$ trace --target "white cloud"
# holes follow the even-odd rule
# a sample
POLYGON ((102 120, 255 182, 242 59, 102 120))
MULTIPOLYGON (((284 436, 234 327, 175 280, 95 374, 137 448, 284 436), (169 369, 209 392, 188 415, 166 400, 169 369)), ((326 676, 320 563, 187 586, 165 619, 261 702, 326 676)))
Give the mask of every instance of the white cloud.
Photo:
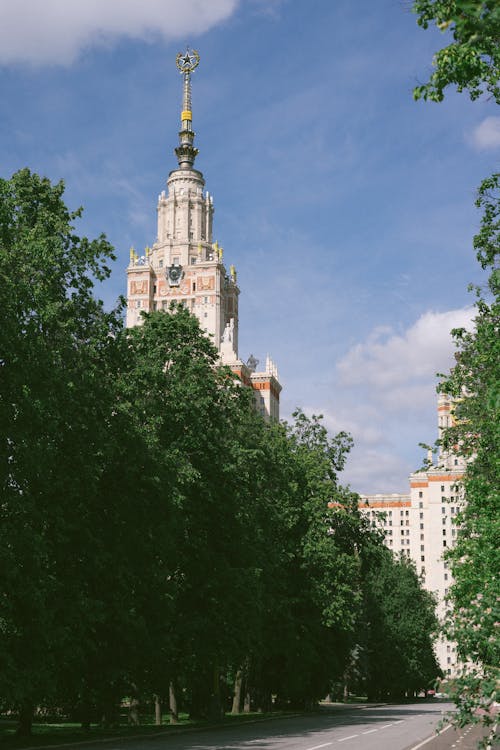
POLYGON ((71 0, 17 0, 13 2, 0 2, 0 64, 27 63, 36 65, 51 64, 71 64, 85 48, 93 44, 113 42, 122 35, 146 40, 159 35, 168 40, 195 36, 203 33, 230 16, 238 5, 239 0, 119 0, 82 0, 78 3, 71 0))
POLYGON ((395 334, 391 328, 376 328, 365 342, 352 347, 337 365, 341 383, 350 385, 359 384, 369 385, 378 390, 394 389, 401 386, 412 385, 434 376, 436 372, 450 369, 454 347, 450 333, 451 329, 462 327, 470 328, 473 311, 471 307, 439 313, 429 312, 422 315, 411 327, 401 334, 395 334))
POLYGON ((496 116, 489 116, 480 123, 471 134, 470 140, 477 149, 482 150, 500 148, 500 117, 496 116))

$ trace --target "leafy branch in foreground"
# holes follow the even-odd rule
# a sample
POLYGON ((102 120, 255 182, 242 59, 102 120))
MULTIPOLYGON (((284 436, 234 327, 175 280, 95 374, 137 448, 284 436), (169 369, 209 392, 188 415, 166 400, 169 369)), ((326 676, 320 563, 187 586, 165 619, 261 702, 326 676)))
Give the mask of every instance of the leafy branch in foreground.
POLYGON ((413 10, 418 16, 417 23, 426 30, 433 22, 442 32, 452 32, 453 42, 436 52, 433 59, 434 70, 431 74, 428 82, 414 88, 414 98, 441 102, 444 97, 444 89, 449 86, 455 84, 459 92, 467 90, 472 100, 476 99, 486 92, 500 104, 500 6, 497 0, 415 0, 413 10))

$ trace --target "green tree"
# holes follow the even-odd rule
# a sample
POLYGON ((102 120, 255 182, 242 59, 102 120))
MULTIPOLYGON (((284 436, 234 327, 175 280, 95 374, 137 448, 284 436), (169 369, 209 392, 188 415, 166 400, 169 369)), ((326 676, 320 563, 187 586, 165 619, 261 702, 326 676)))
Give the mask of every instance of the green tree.
POLYGON ((377 549, 376 557, 372 552, 369 563, 365 568, 364 585, 364 621, 366 625, 366 632, 362 642, 365 653, 365 685, 369 697, 376 699, 400 699, 406 695, 410 697, 416 692, 431 687, 440 673, 433 649, 433 639, 438 629, 438 622, 435 613, 435 601, 432 595, 422 588, 413 564, 405 557, 395 561, 391 552, 385 549, 377 549))
POLYGON ((471 99, 476 99, 486 92, 500 104, 500 88, 498 83, 500 78, 500 7, 497 0, 414 0, 413 10, 418 16, 417 23, 426 30, 433 22, 443 33, 451 32, 454 40, 435 54, 433 60, 434 69, 427 83, 416 87, 414 91, 415 100, 421 98, 439 102, 444 99, 444 90, 451 85, 456 85, 458 91, 468 90, 471 99))
POLYGON ((80 651, 84 625, 94 612, 80 583, 82 543, 91 530, 85 523, 85 499, 93 494, 98 463, 101 416, 93 407, 102 382, 99 377, 110 337, 120 326, 115 314, 106 314, 92 295, 92 278, 103 280, 109 273, 107 262, 113 258, 112 249, 103 237, 91 242, 74 234, 73 223, 81 212, 70 213, 62 201, 63 183, 54 186, 25 169, 8 180, 0 180, 0 296, 3 301, 3 322, 0 332, 0 478, 2 490, 0 534, 1 608, 0 612, 1 646, 0 691, 8 702, 21 708, 24 731, 29 731, 31 705, 57 690, 60 663, 80 651))
POLYGON ((460 720, 464 723, 477 720, 479 707, 486 723, 492 721, 491 710, 496 699, 500 677, 499 662, 500 585, 498 579, 500 564, 500 521, 498 513, 498 495, 500 460, 500 380, 499 376, 500 344, 499 331, 500 309, 500 275, 498 265, 500 246, 500 174, 483 181, 476 203, 483 212, 481 227, 474 241, 478 259, 482 266, 490 271, 487 289, 477 288, 475 327, 473 331, 458 330, 454 332, 457 347, 456 364, 449 375, 439 384, 439 389, 457 399, 455 424, 443 436, 444 447, 459 453, 469 459, 462 485, 465 502, 457 521, 459 529, 456 547, 449 553, 454 579, 450 600, 453 608, 448 619, 448 635, 457 642, 458 654, 467 666, 456 684, 455 695, 460 711, 460 720))
MULTIPOLYGON (((500 216, 499 174, 494 174, 481 183, 476 204, 483 212, 480 231, 474 239, 478 261, 489 274, 487 288, 476 288, 476 307, 475 328, 472 334, 460 329, 454 333, 457 349, 457 364, 439 385, 439 390, 457 399, 456 424, 442 436, 445 447, 463 455, 469 460, 462 486, 465 504, 458 521, 457 547, 450 554, 455 581, 450 598, 451 608, 447 624, 448 634, 457 641, 458 652, 465 665, 461 677, 455 684, 455 698, 458 708, 458 721, 463 724, 480 720, 491 723, 491 706, 496 700, 499 679, 497 650, 500 594, 498 580, 499 558, 498 496, 499 444, 498 434, 499 384, 498 356, 500 216)), ((415 89, 414 96, 441 101, 447 84, 456 84, 459 91, 467 90, 473 100, 486 92, 500 104, 500 8, 496 0, 415 1, 413 8, 419 16, 418 22, 426 29, 433 20, 444 30, 452 30, 454 42, 435 56, 436 70, 427 85, 415 89)))

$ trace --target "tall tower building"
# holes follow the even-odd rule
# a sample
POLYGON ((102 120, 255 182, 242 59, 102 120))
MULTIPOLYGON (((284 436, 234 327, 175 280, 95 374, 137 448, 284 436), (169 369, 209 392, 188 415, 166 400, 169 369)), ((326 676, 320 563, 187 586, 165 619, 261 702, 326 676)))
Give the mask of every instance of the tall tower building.
POLYGON ((174 149, 179 166, 170 172, 167 181, 167 190, 160 193, 157 206, 157 237, 151 248, 146 247, 142 256, 130 249, 130 261, 127 270, 127 327, 141 325, 141 311, 168 310, 172 302, 180 303, 197 317, 201 327, 212 340, 219 352, 221 363, 230 366, 245 385, 253 388, 257 410, 267 419, 279 420, 279 396, 281 388, 276 367, 268 356, 264 371, 257 371, 258 361, 251 354, 246 362, 239 359, 238 344, 239 316, 238 310, 239 288, 235 266, 231 264, 228 271, 225 265, 223 248, 213 240, 213 223, 214 207, 213 198, 205 188, 203 173, 193 167, 199 150, 194 145, 195 134, 192 125, 191 76, 199 63, 198 51, 187 49, 186 53, 179 53, 175 62, 183 78, 183 92, 180 118, 179 145, 174 149))

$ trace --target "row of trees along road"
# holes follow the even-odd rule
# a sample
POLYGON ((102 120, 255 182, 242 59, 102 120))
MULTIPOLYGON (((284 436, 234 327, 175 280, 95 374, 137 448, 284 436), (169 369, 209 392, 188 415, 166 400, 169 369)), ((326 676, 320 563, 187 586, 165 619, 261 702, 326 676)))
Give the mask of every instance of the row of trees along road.
MULTIPOLYGON (((500 524, 498 501, 500 454, 500 392, 499 381, 500 339, 499 332, 500 310, 500 173, 495 173, 484 180, 479 188, 476 205, 482 212, 480 230, 473 240, 478 262, 488 275, 484 285, 475 287, 476 301, 475 328, 471 333, 461 329, 454 332, 457 347, 456 364, 447 376, 443 376, 438 389, 457 398, 456 424, 444 433, 443 440, 445 448, 459 452, 468 459, 468 465, 462 485, 465 504, 457 519, 458 531, 456 547, 448 554, 455 582, 451 590, 446 628, 449 637, 457 643, 457 651, 463 665, 461 675, 449 686, 457 706, 456 721, 461 725, 481 721, 492 727, 487 744, 492 747, 499 738, 495 730, 500 672, 500 586, 498 573, 500 569, 500 524)), ((500 5, 498 0, 415 0, 413 8, 423 29, 434 23, 447 35, 449 43, 436 53, 433 61, 434 69, 428 82, 414 89, 414 96, 439 102, 443 100, 447 88, 451 86, 475 99, 485 99, 500 105, 500 5)))
POLYGON ((252 396, 225 368, 217 366, 217 352, 186 309, 145 315, 143 326, 124 330, 120 307, 108 313, 94 296, 93 281, 106 279, 114 252, 103 236, 92 241, 76 236, 74 224, 81 212, 70 213, 63 202, 63 187, 24 170, 0 182, 0 294, 3 316, 0 332, 0 413, 2 502, 0 508, 0 694, 3 708, 18 711, 20 733, 29 733, 35 708, 55 706, 89 725, 92 720, 114 723, 122 697, 169 699, 173 722, 181 707, 195 717, 218 716, 231 702, 234 711, 278 705, 303 706, 346 684, 383 696, 428 687, 438 671, 432 652, 431 633, 435 626, 432 599, 422 592, 414 570, 407 561, 394 561, 376 533, 358 514, 356 497, 336 481, 352 441, 343 432, 330 439, 320 420, 297 411, 292 424, 267 425, 252 409, 252 396))

